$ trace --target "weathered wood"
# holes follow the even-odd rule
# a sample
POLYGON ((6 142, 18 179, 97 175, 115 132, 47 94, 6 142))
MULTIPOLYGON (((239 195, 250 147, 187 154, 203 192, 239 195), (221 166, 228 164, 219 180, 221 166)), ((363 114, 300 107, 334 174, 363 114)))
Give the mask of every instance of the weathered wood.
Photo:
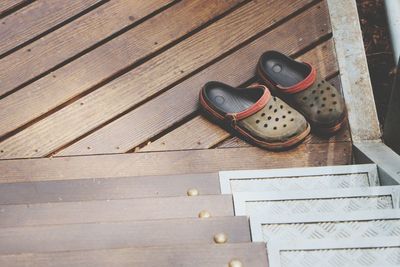
MULTIPOLYGON (((221 129, 215 130, 216 126, 206 120, 200 115, 165 135, 141 149, 139 151, 151 151, 172 150, 209 148, 219 143, 230 136, 231 134, 221 129)), ((299 59, 310 63, 316 67, 324 78, 338 72, 338 68, 336 64, 334 50, 332 40, 328 40, 305 54, 301 57, 299 59)), ((312 143, 312 138, 307 140, 307 142, 312 143)), ((320 138, 316 138, 319 140, 324 140, 320 138)), ((336 140, 340 142, 344 140, 336 140)))
MULTIPOLYGON (((197 189, 200 195, 213 195, 220 194, 220 190, 219 177, 217 173, 204 173, 202 174, 193 174, 162 176, 151 176, 100 178, 57 180, 52 181, 50 176, 46 178, 46 181, 40 181, 17 183, 3 183, 0 179, 0 205, 9 204, 28 204, 53 202, 74 201, 105 200, 156 197, 186 196, 189 189, 193 188, 197 189)), ((30 180, 28 176, 26 180, 30 180)))
POLYGON ((41 267, 45 266, 50 267, 97 267, 101 266, 126 267, 169 267, 173 266, 210 267, 216 267, 227 266, 232 259, 240 260, 244 266, 251 267, 268 267, 268 263, 266 249, 264 243, 243 243, 239 244, 209 245, 200 244, 196 245, 175 246, 161 247, 129 248, 106 250, 83 251, 73 252, 38 253, 32 254, 0 255, 0 265, 10 267, 21 267, 25 266, 36 267, 41 267))
MULTIPOLYGON (((310 9, 237 51, 199 73, 182 82, 160 96, 148 102, 111 123, 57 153, 56 155, 78 155, 85 154, 118 153, 127 151, 140 144, 194 112, 198 107, 198 92, 205 82, 212 80, 219 80, 234 85, 239 85, 254 76, 254 69, 259 56, 268 49, 278 49, 290 54, 297 52, 317 40, 330 31, 329 21, 327 15, 326 5, 321 4, 320 8, 314 7, 310 9), (288 30, 298 25, 309 25, 306 32, 302 32, 298 37, 288 30), (186 101, 176 101, 182 98, 186 101)), ((217 134, 224 132, 214 127, 217 134)))
MULTIPOLYGON (((1 73, 0 71, 1 89, 2 93, 8 92, 44 72, 52 68, 82 51, 90 47, 127 26, 139 20, 171 2, 173 0, 129 1, 129 0, 114 0, 106 3, 89 13, 75 20, 61 28, 41 38, 25 47, 0 60, 1 73)), ((153 43, 151 48, 155 49, 153 43)))
MULTIPOLYGON (((11 16, 8 16, 0 20, 0 39, 2 40, 0 43, 0 55, 42 33, 50 29, 100 2, 102 0, 77 0, 65 2, 64 0, 42 0, 40 1, 36 1, 18 11, 11 16)), ((3 86, 1 86, 0 95, 4 93, 3 86)))
POLYGON ((14 8, 15 8, 25 3, 28 3, 34 1, 32 0, 2 0, 0 3, 0 16, 14 8))
POLYGON ((249 224, 246 217, 236 217, 221 217, 202 219, 197 218, 193 219, 180 219, 111 223, 77 224, 46 226, 33 226, 10 228, 0 228, 0 254, 11 254, 35 252, 73 251, 98 249, 132 247, 180 245, 195 244, 214 244, 213 236, 218 233, 225 233, 228 238, 228 243, 250 242, 249 224))
POLYGON ((144 198, 117 200, 103 200, 91 201, 71 202, 12 205, 0 205, 1 216, 0 221, 0 227, 16 227, 36 225, 53 225, 77 223, 116 222, 142 220, 154 220, 184 218, 197 218, 200 212, 204 210, 209 212, 212 217, 229 216, 234 216, 232 198, 230 195, 211 195, 209 196, 197 196, 150 198, 144 198))
POLYGON ((327 0, 329 7, 330 15, 332 23, 333 33, 339 66, 341 70, 341 79, 348 112, 348 116, 352 138, 353 142, 360 142, 368 140, 380 140, 381 133, 368 69, 359 21, 356 2, 351 0, 339 1, 327 0))
MULTIPOLYGON (((161 13, 99 47, 93 50, 72 62, 58 69, 0 101, 0 117, 3 121, 0 125, 0 136, 18 127, 43 114, 83 92, 102 82, 154 52, 187 34, 220 14, 225 12, 243 0, 230 0, 226 1, 214 0, 194 0, 192 1, 182 1, 161 13), (3 114, 13 114, 13 116, 7 116, 3 117, 3 114), (30 106, 29 110, 22 107, 30 106), (204 8, 205 3, 209 8, 204 8), (175 17, 180 17, 179 21, 175 17)), ((72 107, 86 108, 88 99, 84 99, 80 102, 74 103, 72 107)), ((101 94, 108 90, 108 94, 115 91, 108 87, 97 92, 101 94)), ((154 67, 154 61, 148 64, 148 68, 154 67)), ((111 95, 109 101, 115 100, 111 95)), ((100 109, 105 110, 103 104, 100 109)), ((121 109, 121 105, 115 106, 121 109)))
MULTIPOLYGON (((311 1, 312 0, 296 0, 288 4, 286 1, 256 2, 251 2, 238 9, 199 32, 163 53, 158 57, 152 59, 99 89, 15 135, 0 144, 1 158, 38 157, 46 155, 114 117, 129 108, 160 91, 166 86, 182 78, 189 72, 193 71, 245 41, 249 38, 274 24, 274 20, 286 17, 311 1), (230 34, 221 34, 222 30, 230 34)), ((78 64, 68 64, 69 68, 78 68, 79 74, 85 68, 85 78, 79 79, 79 88, 83 89, 94 76, 98 81, 102 76, 98 69, 105 71, 110 75, 110 68, 114 68, 126 61, 128 45, 126 43, 123 50, 110 49, 109 43, 78 59, 78 64), (122 58, 110 60, 110 51, 118 50, 122 58), (101 53, 100 58, 92 58, 94 54, 101 53), (88 78, 88 72, 93 74, 88 78)), ((47 92, 46 98, 50 97, 49 103, 57 102, 51 92, 47 92)), ((69 82, 63 81, 62 91, 70 91, 65 87, 69 82)), ((68 77, 75 80, 77 75, 69 73, 68 77)), ((190 16, 191 22, 193 14, 199 12, 192 12, 190 16)), ((42 99, 39 104, 44 107, 42 99)), ((204 12, 209 9, 201 8, 204 12)), ((60 81, 64 79, 55 79, 60 81)))
POLYGON ((321 144, 304 144, 286 152, 272 152, 256 148, 219 149, 203 150, 133 153, 127 154, 71 157, 0 161, 0 182, 7 183, 30 181, 61 180, 91 178, 95 177, 132 176, 182 174, 189 173, 214 172, 225 170, 255 169, 314 166, 339 165, 349 164, 351 160, 351 142, 339 142, 332 144, 327 143, 321 144))

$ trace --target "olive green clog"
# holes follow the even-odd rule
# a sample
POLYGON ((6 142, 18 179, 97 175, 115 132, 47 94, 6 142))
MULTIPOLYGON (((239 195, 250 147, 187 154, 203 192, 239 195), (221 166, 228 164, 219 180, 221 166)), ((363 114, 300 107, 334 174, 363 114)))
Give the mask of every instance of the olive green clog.
POLYGON ((268 51, 261 56, 257 67, 257 71, 262 80, 279 96, 297 110, 303 114, 316 132, 324 134, 333 134, 340 130, 345 123, 346 115, 344 99, 336 88, 318 75, 316 69, 308 63, 299 62, 276 51, 268 51))
POLYGON ((237 88, 218 82, 209 82, 200 90, 200 103, 203 109, 215 120, 221 123, 226 127, 233 130, 249 141, 267 149, 278 150, 282 150, 298 144, 303 141, 310 132, 310 126, 302 115, 277 97, 272 97, 268 88, 262 85, 254 85, 247 88, 237 88))

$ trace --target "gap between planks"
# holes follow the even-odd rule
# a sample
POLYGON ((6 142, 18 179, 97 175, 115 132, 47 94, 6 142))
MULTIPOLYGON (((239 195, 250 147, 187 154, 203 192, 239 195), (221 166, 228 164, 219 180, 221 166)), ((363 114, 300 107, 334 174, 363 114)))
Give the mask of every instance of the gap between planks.
POLYGON ((254 147, 198 150, 150 152, 92 156, 86 156, 51 158, 8 160, 0 160, 0 183, 11 183, 16 182, 56 180, 83 179, 136 176, 185 174, 192 173, 211 173, 225 170, 264 169, 317 166, 346 165, 351 163, 352 151, 352 142, 338 142, 339 143, 304 144, 284 152, 272 152, 254 147))
MULTIPOLYGON (((67 2, 63 0, 42 0, 40 1, 36 1, 29 5, 15 12, 12 16, 8 16, 0 20, 0 39, 2 40, 0 43, 0 57, 1 57, 10 50, 20 46, 32 39, 37 38, 48 32, 50 32, 79 16, 95 8, 105 0, 78 0, 67 2)), ((4 92, 3 85, 0 92, 1 96, 4 92)))
MULTIPOLYGON (((219 80, 234 85, 238 85, 243 83, 254 76, 254 68, 259 57, 265 50, 278 49, 289 54, 297 53, 311 44, 318 41, 322 37, 331 32, 326 7, 322 4, 319 9, 317 5, 270 32, 265 34, 248 45, 236 51, 225 58, 177 85, 161 95, 153 99, 127 114, 57 153, 56 156, 69 155, 115 153, 126 152, 137 146, 188 116, 198 109, 198 91, 204 83, 210 80, 219 80), (309 25, 307 34, 300 32, 296 36, 286 29, 296 27, 296 25, 309 25), (176 99, 184 99, 185 101, 176 101, 176 99)), ((321 45, 318 54, 334 53, 331 47, 321 45)), ((333 63, 329 66, 336 66, 333 71, 329 70, 330 75, 337 70, 337 66, 333 63)), ((330 54, 330 61, 335 62, 334 54, 330 54)), ((325 68, 321 61, 321 71, 325 72, 325 68)))
MULTIPOLYGON (((204 1, 187 1, 178 3, 162 13, 143 23, 119 37, 81 57, 75 61, 58 70, 53 73, 57 78, 50 77, 41 79, 0 101, 0 112, 7 114, 13 113, 14 117, 9 115, 6 123, 0 125, 0 132, 6 133, 15 127, 24 123, 60 104, 69 98, 88 89, 120 68, 124 68, 147 53, 151 53, 201 26, 215 17, 232 8, 238 1, 225 1, 209 0, 210 8, 205 9, 201 12, 197 12, 204 1), (191 17, 176 24, 171 23, 174 19, 174 15, 185 14, 191 17), (160 30, 167 24, 173 24, 175 27, 170 27, 165 30, 160 30), (158 24, 161 29, 155 34, 147 34, 155 31, 158 24), (29 110, 22 107, 30 106, 29 110), (26 94, 32 97, 25 98, 26 94)), ((107 94, 103 97, 110 97, 107 101, 114 101, 113 95, 122 90, 109 90, 116 85, 111 83, 104 89, 94 95, 85 96, 80 102, 75 102, 67 108, 87 110, 88 105, 84 105, 88 98, 107 94)), ((115 108, 109 110, 114 114, 121 112, 125 106, 130 105, 130 101, 124 97, 128 101, 120 105, 112 104, 115 108)), ((147 64, 147 68, 154 68, 154 60, 147 64)), ((131 87, 125 94, 133 91, 131 87)), ((104 105, 100 108, 104 111, 104 105)))

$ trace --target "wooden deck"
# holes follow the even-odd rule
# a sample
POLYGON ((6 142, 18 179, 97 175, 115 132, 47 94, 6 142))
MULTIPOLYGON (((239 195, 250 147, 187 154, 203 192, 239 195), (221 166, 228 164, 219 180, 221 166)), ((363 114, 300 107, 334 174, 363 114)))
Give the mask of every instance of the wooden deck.
POLYGON ((198 92, 202 85, 209 80, 219 80, 236 86, 249 84, 255 80, 255 63, 265 50, 275 49, 314 64, 324 76, 340 87, 340 80, 326 1, 304 0, 205 0, 151 0, 141 1, 119 0, 77 0, 65 2, 60 0, 6 1, 0 2, 0 155, 0 159, 51 158, 51 160, 0 161, 3 182, 21 181, 29 174, 30 179, 52 177, 52 179, 110 176, 173 174, 208 172, 230 169, 246 169, 350 164, 352 159, 352 145, 348 127, 330 139, 311 135, 303 144, 288 152, 272 152, 253 147, 208 121, 200 115, 198 107, 198 92), (56 171, 64 165, 62 175, 56 171), (86 157, 69 156, 97 155, 86 157))

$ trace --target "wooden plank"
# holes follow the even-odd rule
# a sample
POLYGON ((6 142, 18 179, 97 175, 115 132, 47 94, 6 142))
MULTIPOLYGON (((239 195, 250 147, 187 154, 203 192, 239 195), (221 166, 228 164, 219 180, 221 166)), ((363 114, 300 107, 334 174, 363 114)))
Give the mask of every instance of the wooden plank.
MULTIPOLYGON (((312 0, 296 0, 289 4, 285 1, 257 2, 250 2, 187 39, 158 56, 148 61, 132 71, 107 84, 99 89, 15 135, 0 144, 1 158, 38 157, 46 155, 114 117, 129 108, 160 91, 168 85, 176 81, 238 45, 254 35, 274 24, 273 19, 281 19, 305 5, 312 0), (230 33, 226 35, 220 34, 222 30, 230 33), (212 43, 219 45, 210 45, 212 43)), ((87 62, 84 67, 86 71, 92 71, 100 66, 103 70, 106 65, 118 65, 108 57, 102 54, 105 63, 100 65, 98 60, 87 62), (87 67, 94 64, 97 66, 91 67, 87 67)), ((126 56, 125 46, 121 62, 126 56)), ((64 81, 62 89, 66 90, 64 81)), ((103 51, 106 55, 111 52, 103 51)), ((96 77, 103 75, 96 73, 96 77)))
POLYGON ((145 221, 139 221, 115 223, 73 224, 65 225, 43 226, 32 226, 0 229, 0 254, 10 254, 36 252, 73 251, 98 249, 132 247, 180 245, 193 244, 214 244, 213 236, 218 233, 226 233, 229 243, 250 242, 249 224, 246 217, 236 217, 221 217, 202 219, 197 218, 145 221))
POLYGON ((238 244, 210 245, 194 245, 159 247, 133 248, 129 248, 106 250, 46 253, 3 255, 0 256, 0 266, 17 267, 27 266, 34 267, 68 267, 72 266, 77 267, 96 267, 103 266, 126 267, 171 267, 169 266, 216 267, 227 266, 232 259, 240 260, 244 266, 253 267, 267 267, 268 263, 266 249, 264 243, 242 243, 238 244))
MULTIPOLYGON (((11 16, 8 16, 0 20, 0 38, 2 41, 0 44, 0 55, 25 42, 60 24, 70 18, 82 12, 100 2, 102 0, 79 0, 69 1, 68 4, 63 0, 41 0, 33 3, 18 11, 11 16)), ((0 94, 4 94, 3 89, 1 89, 0 94)))
POLYGON ((201 174, 194 174, 159 176, 148 176, 108 178, 95 178, 68 180, 56 180, 52 181, 50 177, 47 181, 41 181, 17 183, 0 183, 0 205, 9 204, 28 204, 53 202, 74 201, 106 200, 135 198, 158 197, 186 196, 189 189, 193 188, 197 189, 200 195, 213 195, 220 194, 220 190, 219 177, 217 173, 205 173, 201 174))
POLYGON ((0 3, 0 16, 4 14, 12 9, 17 7, 25 3, 28 3, 32 1, 33 0, 2 0, 0 3))
POLYGON ((338 61, 341 71, 341 79, 348 112, 348 116, 353 142, 374 141, 381 141, 381 131, 378 119, 374 97, 367 64, 362 36, 362 32, 360 26, 356 2, 352 0, 338 1, 327 0, 329 7, 330 15, 333 27, 333 35, 338 61))
MULTIPOLYGON (((200 0, 186 0, 180 2, 168 9, 130 30, 68 64, 58 69, 0 101, 0 117, 5 120, 0 126, 0 135, 7 133, 54 108, 68 100, 93 87, 134 64, 146 57, 194 30, 215 17, 225 12, 243 0, 230 0, 226 1, 214 0, 207 0, 207 4, 200 0), (15 114, 12 116, 2 117, 3 114, 15 114), (22 107, 30 106, 29 112, 22 107), (10 126, 3 127, 4 123, 10 126), (204 8, 205 3, 209 8, 204 8)), ((86 102, 75 103, 82 108, 87 106, 79 104, 86 102)))
MULTIPOLYGON (((0 76, 2 83, 1 92, 6 93, 44 72, 45 72, 82 51, 94 45, 100 41, 133 23, 145 17, 164 6, 172 2, 171 0, 131 1, 129 0, 114 0, 106 3, 89 13, 75 20, 61 28, 41 38, 25 47, 0 60, 1 71, 0 76)), ((155 49, 153 43, 151 48, 155 49)))
POLYGON ((195 196, 152 198, 144 198, 117 200, 106 200, 71 202, 49 203, 10 205, 0 205, 1 216, 0 223, 0 227, 16 227, 36 225, 53 225, 77 223, 116 222, 126 221, 155 220, 182 218, 197 218, 202 210, 208 211, 212 217, 227 216, 234 216, 232 198, 230 195, 211 195, 209 196, 195 196))
MULTIPOLYGON (((187 123, 168 133, 150 144, 143 147, 140 151, 180 150, 183 149, 200 149, 209 148, 228 138, 231 134, 221 129, 216 130, 217 126, 203 118, 201 114, 187 123)), ((334 49, 332 40, 328 40, 305 54, 299 59, 304 61, 309 62, 317 68, 323 77, 329 76, 338 72, 338 68, 336 64, 334 49)), ((318 141, 326 141, 329 139, 318 138, 317 136, 318 141)), ((310 143, 313 143, 313 138, 306 140, 310 143)), ((335 139, 335 141, 349 141, 348 138, 345 140, 341 140, 335 139)), ((341 137, 345 137, 342 134, 341 137)))
POLYGON ((320 7, 314 7, 296 17, 244 47, 199 73, 182 82, 160 96, 148 102, 124 116, 82 139, 56 154, 57 155, 72 155, 126 152, 181 120, 198 109, 198 91, 204 83, 210 80, 219 80, 234 85, 239 85, 254 76, 255 65, 260 55, 268 49, 279 49, 291 54, 317 40, 330 31, 329 21, 326 7, 322 3, 320 7), (300 37, 287 30, 302 24, 309 26, 307 31, 301 33, 300 37), (176 99, 185 99, 185 101, 176 101, 176 99))
POLYGON ((51 158, 0 161, 0 182, 7 183, 30 181, 61 180, 110 177, 115 176, 134 176, 157 175, 216 172, 223 170, 286 168, 293 167, 337 165, 351 164, 351 142, 339 142, 338 143, 310 144, 304 144, 283 153, 266 151, 258 148, 216 149, 181 151, 155 152, 149 152, 125 154, 51 158))

